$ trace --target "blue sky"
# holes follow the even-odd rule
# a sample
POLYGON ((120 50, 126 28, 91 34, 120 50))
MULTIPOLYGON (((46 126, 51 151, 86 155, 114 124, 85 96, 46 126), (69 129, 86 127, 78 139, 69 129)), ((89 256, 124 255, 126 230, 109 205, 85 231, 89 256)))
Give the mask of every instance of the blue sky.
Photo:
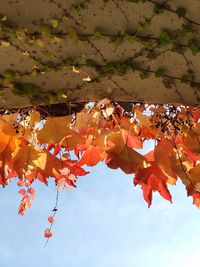
POLYGON ((193 206, 191 198, 187 198, 185 189, 180 183, 175 187, 170 187, 173 197, 173 205, 155 194, 153 204, 149 210, 143 199, 141 189, 133 186, 131 175, 125 175, 119 170, 111 170, 101 164, 91 169, 91 174, 79 178, 78 187, 70 191, 64 191, 60 192, 57 217, 53 229, 54 235, 46 247, 44 245, 43 231, 48 225, 47 219, 54 205, 56 192, 52 182, 48 188, 38 183, 34 187, 38 193, 30 210, 22 217, 17 215, 17 209, 20 199, 17 186, 14 182, 0 192, 1 219, 0 224, 0 267, 34 267, 45 266, 52 267, 56 266, 63 267, 138 267, 174 267, 178 266, 185 267, 198 265, 200 253, 199 239, 200 233, 200 210, 193 206))

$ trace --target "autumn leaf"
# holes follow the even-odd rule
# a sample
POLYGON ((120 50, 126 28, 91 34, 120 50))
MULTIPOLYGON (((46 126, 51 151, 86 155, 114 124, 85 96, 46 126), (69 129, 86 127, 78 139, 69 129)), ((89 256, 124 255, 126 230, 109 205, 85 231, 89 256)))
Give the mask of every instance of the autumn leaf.
POLYGON ((150 117, 145 115, 141 112, 137 110, 136 112, 136 116, 139 121, 141 125, 143 125, 147 127, 149 127, 153 124, 150 122, 150 117))
POLYGON ((184 149, 183 153, 188 156, 189 160, 194 164, 199 160, 200 160, 200 154, 198 154, 194 152, 189 149, 184 149))
POLYGON ((61 141, 60 139, 60 144, 61 146, 66 148, 70 150, 75 148, 78 145, 84 144, 85 142, 85 138, 80 135, 80 134, 73 130, 68 128, 68 129, 65 130, 65 135, 62 139, 61 141))
MULTIPOLYGON (((191 150, 195 152, 197 151, 198 153, 199 149, 199 137, 200 137, 198 133, 199 132, 193 131, 196 129, 194 128, 194 130, 185 128, 184 127, 183 132, 181 138, 182 144, 186 147, 184 148, 189 148, 191 150)), ((196 130, 198 131, 198 127, 197 126, 196 130)))
POLYGON ((61 117, 48 117, 43 128, 40 130, 39 130, 37 135, 39 142, 43 144, 46 143, 46 144, 49 143, 58 144, 67 134, 67 125, 71 122, 72 118, 71 116, 63 116, 61 117))
POLYGON ((45 170, 47 158, 47 153, 43 150, 35 147, 29 144, 30 145, 25 146, 17 151, 9 165, 11 169, 13 169, 18 176, 21 177, 25 177, 30 181, 31 181, 36 177, 38 172, 41 170, 45 170))
POLYGON ((44 233, 44 237, 48 239, 52 237, 52 233, 50 229, 48 228, 46 229, 45 229, 44 233))
POLYGON ((132 129, 126 130, 122 129, 121 132, 122 130, 122 135, 124 142, 128 147, 132 148, 141 149, 142 147, 142 143, 139 137, 135 135, 135 132, 131 130, 132 129))
POLYGON ((104 159, 105 157, 105 152, 103 147, 101 147, 90 145, 85 151, 83 155, 79 161, 77 165, 80 166, 84 165, 85 163, 88 166, 94 166, 104 159))
POLYGON ((30 195, 35 196, 36 194, 35 189, 33 188, 29 188, 28 191, 30 195))
POLYGON ((4 186, 7 185, 8 180, 9 168, 9 164, 12 158, 12 156, 15 150, 18 148, 19 144, 21 144, 21 141, 19 141, 21 137, 19 135, 19 140, 17 137, 15 133, 14 131, 13 133, 12 126, 7 122, 3 122, 3 124, 1 120, 0 125, 0 184, 4 186))
POLYGON ((141 187, 143 191, 143 195, 145 200, 148 204, 149 208, 152 202, 152 195, 153 191, 158 191, 161 196, 167 200, 172 201, 171 195, 167 187, 166 183, 168 178, 161 170, 156 163, 152 163, 150 167, 144 168, 140 168, 136 173, 134 179, 134 185, 141 185, 141 187))
POLYGON ((187 195, 192 197, 193 199, 193 204, 197 206, 196 207, 200 208, 200 192, 198 192, 195 188, 195 187, 190 184, 191 185, 186 186, 187 194, 187 195))
POLYGON ((20 189, 19 192, 19 194, 24 195, 26 194, 26 190, 24 189, 20 189))
MULTIPOLYGON (((155 146, 154 155, 155 161, 164 173, 168 178, 172 178, 176 180, 177 180, 177 166, 173 163, 176 162, 177 162, 176 157, 176 152, 174 147, 174 143, 173 141, 168 139, 164 139, 159 142, 158 143, 156 147, 155 146)), ((180 163, 178 160, 178 165, 180 165, 180 163)))
POLYGON ((194 186, 200 193, 200 163, 197 164, 197 165, 188 172, 188 176, 191 181, 192 185, 194 185, 194 186))
POLYGON ((53 223, 55 220, 55 218, 51 216, 48 217, 48 222, 51 223, 53 223))
POLYGON ((107 140, 107 147, 106 151, 107 155, 105 163, 107 164, 107 166, 113 169, 121 168, 124 172, 128 174, 133 173, 139 168, 145 166, 146 163, 147 165, 147 161, 144 156, 141 155, 137 152, 127 146, 124 141, 122 131, 117 131, 119 132, 114 132, 108 135, 107 140))

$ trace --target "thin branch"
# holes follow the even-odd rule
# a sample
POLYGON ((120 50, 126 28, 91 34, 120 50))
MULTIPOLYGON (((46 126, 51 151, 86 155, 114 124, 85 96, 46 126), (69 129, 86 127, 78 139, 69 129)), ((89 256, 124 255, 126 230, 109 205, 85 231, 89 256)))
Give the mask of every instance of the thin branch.
MULTIPOLYGON (((52 219, 53 218, 54 219, 58 210, 57 208, 58 206, 59 195, 59 191, 57 189, 56 196, 56 200, 55 205, 52 211, 53 211, 52 219)), ((52 221, 49 228, 49 229, 51 233, 52 226, 53 228, 54 221, 52 221)), ((44 247, 46 247, 48 243, 50 238, 47 238, 46 243, 45 241, 44 247)))
POLYGON ((113 1, 118 9, 120 10, 125 19, 128 24, 129 22, 129 20, 126 14, 120 6, 119 3, 118 4, 116 0, 113 0, 113 1))
MULTIPOLYGON (((173 13, 177 15, 179 17, 180 15, 174 10, 164 3, 163 5, 163 3, 159 3, 153 0, 147 0, 150 2, 155 5, 159 6, 160 8, 168 10, 168 11, 173 13)), ((200 23, 197 22, 192 20, 187 17, 183 15, 181 17, 183 18, 190 23, 194 24, 195 25, 200 26, 200 23)))

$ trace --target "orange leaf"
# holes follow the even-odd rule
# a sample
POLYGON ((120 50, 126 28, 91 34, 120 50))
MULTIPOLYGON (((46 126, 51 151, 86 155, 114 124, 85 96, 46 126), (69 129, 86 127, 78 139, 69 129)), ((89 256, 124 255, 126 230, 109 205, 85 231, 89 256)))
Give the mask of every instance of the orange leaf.
POLYGON ((113 132, 107 136, 107 143, 108 149, 106 150, 107 154, 106 162, 107 166, 113 169, 121 168, 124 172, 128 174, 133 173, 140 167, 143 167, 146 163, 147 165, 147 161, 144 156, 141 155, 132 149, 127 146, 124 142, 122 131, 118 131, 120 132, 113 132))
POLYGON ((19 194, 24 195, 26 195, 26 190, 24 189, 20 189, 19 192, 19 194))
POLYGON ((53 223, 55 220, 55 218, 51 216, 49 218, 48 216, 48 221, 49 223, 53 223))
POLYGON ((142 147, 142 143, 138 136, 136 136, 134 132, 130 130, 126 130, 122 129, 121 132, 122 130, 122 136, 124 140, 124 143, 126 143, 128 147, 133 148, 141 149, 142 147))
POLYGON ((78 133, 73 130, 72 130, 68 128, 65 131, 65 135, 62 139, 61 141, 60 139, 60 145, 68 149, 73 149, 78 145, 84 144, 85 142, 85 138, 84 138, 78 133))
POLYGON ((88 166, 94 166, 104 159, 105 155, 104 150, 104 148, 96 146, 90 145, 86 150, 84 153, 84 154, 80 160, 77 164, 79 166, 81 166, 85 164, 88 166))
POLYGON ((49 239, 50 238, 52 237, 52 233, 50 229, 48 228, 46 229, 45 229, 44 233, 44 237, 49 239))
MULTIPOLYGON (((176 154, 174 149, 174 145, 173 141, 166 139, 162 140, 157 144, 157 145, 154 151, 154 153, 155 161, 165 174, 166 175, 170 178, 178 179, 177 178, 177 171, 178 173, 177 167, 175 163, 177 162, 176 158, 176 154)), ((180 166, 179 160, 178 163, 180 166)))
POLYGON ((152 202, 152 195, 153 191, 158 191, 162 197, 172 202, 171 194, 170 193, 167 187, 166 183, 168 179, 168 178, 161 170, 156 163, 152 163, 151 167, 144 168, 139 169, 136 173, 134 179, 134 185, 141 185, 143 191, 143 195, 145 200, 148 204, 149 208, 152 202))
POLYGON ((38 139, 40 143, 51 143, 56 144, 60 142, 66 135, 67 129, 67 125, 71 122, 72 118, 71 116, 63 116, 61 117, 48 117, 46 122, 44 126, 41 130, 38 131, 38 139))

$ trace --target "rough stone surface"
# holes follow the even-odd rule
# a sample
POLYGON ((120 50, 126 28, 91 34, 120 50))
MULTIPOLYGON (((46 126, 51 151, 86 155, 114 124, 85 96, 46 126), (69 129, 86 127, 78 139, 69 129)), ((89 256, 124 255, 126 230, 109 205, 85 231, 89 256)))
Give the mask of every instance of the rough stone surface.
MULTIPOLYGON (((195 105, 199 105, 200 71, 200 54, 198 50, 195 56, 187 45, 192 41, 198 42, 200 25, 200 1, 196 0, 189 1, 181 0, 167 1, 167 9, 159 14, 155 14, 155 3, 161 4, 164 2, 158 0, 135 3, 131 1, 112 0, 108 1, 98 0, 99 1, 41 0, 28 1, 24 0, 1 0, 0 4, 1 22, 14 29, 17 38, 11 38, 4 30, 0 29, 0 75, 4 77, 1 81, 0 108, 4 109, 31 105, 30 96, 13 94, 13 83, 25 83, 37 85, 44 94, 50 92, 56 96, 59 92, 67 98, 55 97, 54 101, 62 101, 78 102, 97 101, 106 97, 116 101, 159 103, 167 103, 195 105), (121 66, 127 62, 136 62, 140 67, 138 71, 129 70, 111 73, 105 72, 103 76, 86 64, 88 59, 92 60, 103 69, 109 62, 120 62, 121 66), (18 71, 25 74, 13 80, 5 79, 4 75, 6 70, 18 71), (160 36, 163 31, 169 32, 172 41, 164 45, 159 45, 160 36), (44 69, 44 65, 51 61, 52 65, 58 65, 66 59, 66 66, 49 70, 44 69), (193 28, 185 36, 177 37, 184 24, 193 28), (46 24, 53 34, 50 38, 47 34, 40 35, 46 24), (182 7, 187 11, 184 17, 177 14, 176 9, 182 7), (179 53, 173 51, 174 45, 182 44, 179 53), (148 55, 149 50, 158 53, 152 60, 148 55), (160 68, 165 72, 158 77, 155 75, 160 68), (190 82, 179 81, 185 74, 190 82), (74 10, 73 6, 81 5, 81 11, 74 10), (29 36, 35 35, 35 39, 31 43, 29 36), (130 33, 134 38, 130 40, 126 33, 130 33), (52 26, 52 18, 57 25, 52 26), (83 81, 90 76, 91 81, 83 81), (150 24, 142 25, 150 20, 150 24), (141 37, 139 42, 136 36, 141 37), (39 72, 36 76, 34 70, 39 72), (101 37, 97 36, 101 32, 101 37)), ((34 104, 41 104, 42 101, 38 92, 38 103, 36 94, 34 96, 34 104)))

